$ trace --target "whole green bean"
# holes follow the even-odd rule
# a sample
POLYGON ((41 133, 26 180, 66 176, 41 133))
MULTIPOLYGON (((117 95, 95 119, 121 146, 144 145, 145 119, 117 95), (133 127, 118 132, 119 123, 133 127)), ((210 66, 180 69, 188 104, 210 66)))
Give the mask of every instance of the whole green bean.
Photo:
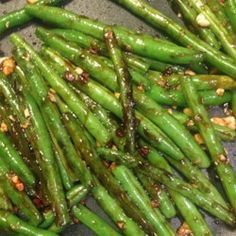
MULTIPOLYGON (((67 190, 71 189, 73 186, 73 178, 71 174, 72 171, 67 165, 65 157, 63 154, 63 152, 58 143, 55 137, 53 136, 52 131, 53 130, 50 130, 48 125, 48 130, 49 130, 53 145, 53 149, 55 154, 55 157, 57 162, 58 168, 61 178, 64 189, 67 190)), ((72 174, 74 174, 73 172, 72 174)))
POLYGON ((177 6, 181 13, 184 19, 189 25, 187 25, 191 30, 191 27, 193 27, 195 31, 199 34, 199 36, 211 46, 219 50, 221 47, 221 46, 211 29, 201 27, 196 21, 196 19, 198 15, 197 11, 195 10, 189 2, 188 0, 180 0, 172 1, 174 0, 169 0, 173 6, 174 10, 176 6, 177 6))
MULTIPOLYGON (((25 8, 22 8, 22 9, 11 12, 0 17, 0 35, 4 33, 5 31, 15 27, 18 27, 28 22, 32 19, 32 17, 26 13, 25 8)), ((42 5, 46 4, 49 5, 58 5, 62 3, 64 1, 60 0, 40 0, 36 1, 36 4, 42 5)))
POLYGON ((176 211, 171 199, 170 199, 166 190, 164 189, 150 178, 138 173, 138 170, 136 173, 139 180, 142 184, 144 188, 147 192, 152 200, 153 201, 157 201, 157 203, 158 207, 163 215, 168 219, 175 217, 176 213, 176 211))
POLYGON ((236 65, 233 59, 213 48, 209 45, 200 39, 185 28, 176 23, 171 19, 167 17, 156 9, 152 8, 149 4, 142 0, 111 0, 118 3, 125 7, 131 11, 135 14, 141 17, 146 21, 151 24, 155 27, 162 30, 178 42, 187 47, 190 47, 194 49, 205 53, 206 59, 209 63, 228 75, 232 76, 232 78, 235 78, 236 70, 236 65))
POLYGON ((27 223, 22 220, 21 219, 10 212, 2 210, 0 210, 0 228, 6 230, 6 229, 12 232, 16 233, 20 235, 27 236, 55 236, 58 235, 54 233, 43 229, 38 228, 27 223))
MULTIPOLYGON (((198 90, 208 90, 221 88, 227 90, 231 90, 236 89, 236 81, 234 81, 231 77, 224 75, 195 75, 191 76, 186 76, 190 78, 198 90)), ((148 77, 150 79, 157 82, 158 84, 158 81, 163 82, 164 86, 168 88, 174 88, 180 86, 180 79, 184 76, 182 75, 174 74, 170 76, 160 76, 156 73, 149 72, 148 77)))
POLYGON ((72 210, 72 211, 76 218, 84 224, 86 225, 99 236, 119 236, 122 235, 115 230, 107 223, 101 218, 97 215, 84 206, 82 205, 78 205, 77 207, 73 207, 72 210))
POLYGON ((112 198, 110 194, 108 192, 98 181, 94 176, 95 187, 92 190, 92 194, 93 196, 98 202, 102 207, 105 212, 111 217, 114 222, 125 235, 130 236, 136 235, 139 236, 144 236, 145 234, 140 228, 131 218, 127 217, 123 210, 120 206, 116 199, 112 198))
POLYGON ((157 233, 161 236, 171 235, 175 235, 175 234, 169 225, 168 225, 163 216, 159 211, 158 209, 153 209, 151 206, 151 202, 144 190, 138 181, 130 170, 124 166, 117 166, 119 167, 115 167, 112 171, 115 176, 120 182, 122 186, 128 194, 129 196, 132 200, 137 206, 146 216, 149 221, 154 226, 157 233))
MULTIPOLYGON (((178 64, 196 64, 203 59, 203 55, 190 49, 185 48, 177 46, 175 44, 167 42, 167 41, 152 37, 148 35, 133 32, 123 27, 115 26, 114 30, 122 47, 130 51, 140 55, 153 58, 161 61, 173 63, 178 64)), ((103 31, 106 25, 97 21, 82 17, 65 10, 60 10, 59 8, 36 6, 31 5, 26 7, 28 13, 44 21, 50 22, 55 24, 63 28, 78 30, 79 31, 97 38, 101 40, 103 39, 103 31)))
POLYGON ((26 94, 26 91, 24 91, 24 96, 30 112, 32 121, 36 131, 37 130, 36 136, 38 141, 38 148, 41 152, 44 163, 41 163, 42 170, 47 176, 46 180, 47 182, 47 187, 49 190, 51 201, 52 206, 56 213, 57 223, 60 225, 64 225, 69 221, 67 209, 67 205, 65 201, 65 198, 61 181, 58 171, 55 158, 52 147, 52 144, 45 124, 42 118, 39 110, 35 102, 30 95, 26 94))
MULTIPOLYGON (((8 138, 4 133, 0 132, 0 154, 2 159, 4 159, 4 160, 11 170, 12 171, 19 176, 22 181, 28 186, 31 187, 35 185, 36 181, 34 176, 32 172, 23 160, 23 159, 18 152, 17 152, 8 138)), ((0 72, 0 81, 2 76, 0 72)))
MULTIPOLYGON (((54 29, 50 31, 62 37, 68 41, 74 42, 78 44, 80 47, 90 49, 91 52, 95 51, 95 53, 102 54, 100 55, 107 56, 108 54, 107 49, 105 43, 90 36, 74 30, 58 29, 54 29)), ((126 52, 125 55, 124 59, 128 65, 130 67, 135 68, 140 71, 143 72, 147 72, 150 66, 148 62, 147 62, 141 58, 138 57, 131 53, 126 52)))
POLYGON ((95 137, 103 144, 107 143, 110 139, 110 136, 94 115, 86 110, 85 106, 78 97, 67 85, 60 77, 59 78, 55 72, 51 69, 47 65, 38 55, 31 46, 24 41, 21 37, 16 34, 12 34, 11 39, 12 43, 17 46, 25 49, 29 54, 31 59, 37 66, 45 78, 55 91, 57 91, 59 95, 65 99, 71 108, 85 126, 93 135, 95 137))
POLYGON ((121 104, 123 109, 122 108, 123 113, 122 118, 126 140, 125 148, 128 153, 134 154, 135 150, 135 135, 136 131, 135 126, 135 118, 133 106, 134 106, 132 87, 130 76, 129 72, 124 60, 124 56, 122 52, 118 46, 118 44, 116 36, 111 28, 105 28, 104 31, 104 37, 109 55, 114 65, 114 69, 116 73, 118 86, 119 87, 120 97, 121 104))
POLYGON ((236 210, 236 205, 235 201, 236 193, 236 174, 233 168, 230 164, 229 158, 226 153, 225 150, 218 137, 216 136, 214 128, 208 116, 208 114, 204 107, 201 103, 199 97, 195 88, 191 83, 189 79, 180 80, 187 100, 189 105, 193 112, 194 116, 194 120, 199 129, 200 132, 205 142, 210 154, 213 163, 218 174, 227 196, 230 202, 233 207, 234 211, 236 210))

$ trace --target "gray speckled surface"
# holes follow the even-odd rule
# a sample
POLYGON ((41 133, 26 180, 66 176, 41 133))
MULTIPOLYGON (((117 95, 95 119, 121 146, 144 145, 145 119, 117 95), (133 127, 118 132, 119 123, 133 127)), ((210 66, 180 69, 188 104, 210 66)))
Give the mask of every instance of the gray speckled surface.
MULTIPOLYGON (((130 14, 120 7, 112 3, 108 0, 73 0, 65 7, 76 12, 93 18, 98 19, 110 24, 119 24, 127 26, 134 29, 147 32, 153 34, 158 34, 158 32, 153 29, 143 22, 130 14)), ((236 232, 229 229, 224 225, 216 223, 214 219, 207 217, 207 220, 211 226, 213 231, 214 235, 223 236, 236 236, 236 232)), ((0 0, 0 16, 7 12, 18 9, 25 4, 25 0, 12 0, 4 1, 0 0)), ((67 228, 62 235, 65 236, 73 236, 75 235, 86 236, 95 235, 83 225, 75 225, 67 228)), ((168 6, 166 0, 149 0, 153 5, 169 16, 178 20, 171 10, 168 6)), ((19 29, 24 36, 32 42, 38 42, 34 35, 34 24, 28 24, 25 28, 19 29)), ((5 55, 10 54, 11 48, 8 39, 9 32, 3 36, 0 37, 1 49, 5 55)), ((93 199, 88 199, 88 206, 95 211, 109 222, 111 223, 104 213, 99 207, 93 199)), ((230 157, 235 161, 236 157, 236 147, 235 143, 227 143, 225 145, 230 157)), ((178 226, 179 222, 178 220, 174 219, 172 223, 176 226, 178 226)), ((217 109, 213 109, 212 113, 217 114, 220 112, 218 107, 217 109)))

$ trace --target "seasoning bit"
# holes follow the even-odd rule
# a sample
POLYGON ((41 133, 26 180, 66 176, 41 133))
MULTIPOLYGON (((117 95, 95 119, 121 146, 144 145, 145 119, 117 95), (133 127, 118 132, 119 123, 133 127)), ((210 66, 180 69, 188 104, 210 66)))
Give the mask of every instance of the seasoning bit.
POLYGON ((118 220, 117 225, 119 229, 124 229, 125 227, 125 223, 123 221, 119 221, 118 220))
POLYGON ((84 72, 82 68, 78 67, 76 67, 75 70, 75 72, 79 75, 83 74, 84 72))
POLYGON ((56 91, 50 88, 48 92, 48 97, 51 102, 56 103, 56 98, 55 94, 56 96, 56 91))
POLYGON ((203 28, 206 28, 210 26, 210 23, 206 18, 204 14, 200 13, 196 18, 196 21, 199 26, 203 28))
POLYGON ((216 91, 217 96, 223 96, 225 91, 223 88, 218 88, 216 91))
POLYGON ((13 174, 11 176, 10 174, 10 179, 11 181, 14 185, 17 190, 21 192, 24 191, 25 187, 23 183, 21 181, 17 175, 13 174))
POLYGON ((194 126, 194 121, 193 120, 189 120, 187 123, 188 128, 189 127, 194 126))
POLYGON ((144 146, 139 149, 139 153, 142 157, 146 157, 149 153, 150 151, 149 147, 145 146, 144 146))
POLYGON ((189 69, 188 69, 184 71, 184 74, 186 75, 193 76, 197 74, 193 71, 189 69))
POLYGON ((117 92, 114 93, 114 94, 117 99, 119 99, 121 94, 117 92))
POLYGON ((5 59, 1 62, 0 66, 0 70, 7 76, 11 74, 15 71, 16 65, 16 64, 13 58, 11 57, 5 59))
POLYGON ((29 118, 30 117, 30 113, 28 108, 27 107, 24 111, 24 114, 25 118, 29 118))
POLYGON ((173 110, 170 108, 166 110, 168 111, 167 112, 172 115, 173 114, 173 110))
POLYGON ((202 144, 204 144, 204 141, 202 137, 199 133, 198 133, 194 135, 194 137, 197 143, 201 145, 202 144))
POLYGON ((222 117, 224 118, 216 117, 211 118, 211 122, 213 122, 215 124, 227 127, 231 129, 236 130, 236 120, 234 116, 230 116, 226 117, 222 117))
POLYGON ((187 223, 183 223, 178 229, 177 231, 177 235, 180 236, 193 236, 193 234, 190 228, 187 223))
POLYGON ((2 122, 0 126, 0 128, 1 132, 5 133, 8 132, 8 127, 6 123, 2 122))

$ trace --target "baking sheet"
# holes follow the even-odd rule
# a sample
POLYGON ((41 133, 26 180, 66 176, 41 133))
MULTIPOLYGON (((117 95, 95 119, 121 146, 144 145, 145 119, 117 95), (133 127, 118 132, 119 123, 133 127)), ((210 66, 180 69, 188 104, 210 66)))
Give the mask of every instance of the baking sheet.
MULTIPOLYGON (((67 4, 65 8, 75 11, 79 14, 85 15, 93 18, 98 19, 109 24, 117 24, 126 26, 131 28, 137 30, 150 33, 154 35, 160 34, 155 30, 143 22, 120 7, 108 0, 75 0, 67 4)), ((236 231, 233 232, 231 229, 227 228, 224 224, 220 223, 209 217, 207 217, 207 220, 210 225, 214 235, 219 236, 236 236, 236 231)), ((4 1, 0 0, 0 16, 10 11, 18 9, 24 5, 26 0, 12 0, 4 1)), ((62 234, 64 236, 73 236, 77 235, 84 236, 90 236, 94 235, 86 226, 80 225, 69 226, 62 234)), ((180 21, 173 12, 168 5, 166 0, 150 0, 148 1, 160 10, 167 15, 180 22, 180 21)), ((34 35, 34 30, 35 24, 29 23, 25 28, 25 26, 21 29, 19 29, 22 35, 30 41, 35 43, 39 43, 38 42, 34 35)), ((1 54, 9 55, 11 51, 11 45, 9 44, 8 35, 11 33, 8 33, 0 37, 1 49, 2 50, 1 54)), ((87 203, 89 207, 111 224, 113 224, 106 215, 91 197, 87 203)), ((236 147, 235 143, 226 143, 225 146, 228 152, 231 159, 234 160, 234 164, 236 164, 236 147)), ((222 112, 218 107, 211 110, 212 114, 218 114, 222 112)), ((179 226, 179 220, 175 219, 171 222, 175 228, 179 226)), ((0 236, 6 235, 0 232, 0 236)))

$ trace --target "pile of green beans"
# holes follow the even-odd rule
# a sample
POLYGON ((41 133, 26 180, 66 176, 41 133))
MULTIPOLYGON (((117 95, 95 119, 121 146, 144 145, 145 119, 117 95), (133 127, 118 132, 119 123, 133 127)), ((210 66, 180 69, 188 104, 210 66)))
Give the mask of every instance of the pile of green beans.
POLYGON ((11 33, 10 38, 13 48, 11 58, 3 59, 0 66, 0 230, 18 235, 46 236, 59 235, 71 223, 82 223, 99 236, 117 236, 121 235, 134 236, 175 236, 186 226, 193 236, 215 235, 203 216, 201 210, 232 227, 236 227, 236 174, 229 155, 223 145, 223 141, 236 142, 236 68, 234 43, 236 38, 236 0, 226 0, 220 4, 215 0, 167 0, 182 17, 187 27, 181 26, 161 13, 144 0, 112 0, 170 36, 174 41, 159 38, 117 25, 113 26, 85 17, 55 6, 65 3, 61 0, 39 0, 18 10, 0 17, 0 36, 9 29, 20 26, 31 20, 38 19, 51 26, 46 29, 42 27, 37 28, 35 34, 44 43, 40 48, 36 49, 17 33, 11 33), (111 220, 112 224, 89 208, 86 201, 91 195, 111 220), (213 106, 225 106, 229 108, 225 113, 225 118, 211 119, 208 110, 213 106), (170 220, 179 217, 182 224, 179 231, 170 224, 170 220), (209 168, 221 183, 221 190, 215 184, 215 180, 205 173, 209 168))

